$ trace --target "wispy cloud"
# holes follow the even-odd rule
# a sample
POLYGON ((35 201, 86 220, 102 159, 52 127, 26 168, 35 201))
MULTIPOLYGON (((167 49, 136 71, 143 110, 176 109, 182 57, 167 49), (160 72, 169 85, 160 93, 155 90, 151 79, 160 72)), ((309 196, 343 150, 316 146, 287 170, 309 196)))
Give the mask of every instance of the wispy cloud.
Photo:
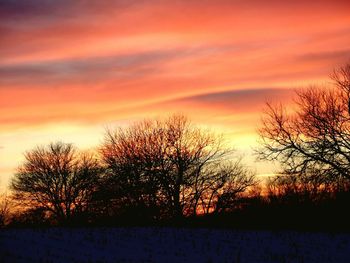
POLYGON ((108 78, 109 77, 115 77, 119 79, 132 77, 136 78, 145 71, 153 69, 159 62, 172 59, 174 57, 179 55, 179 51, 158 51, 156 52, 146 52, 133 54, 119 55, 114 56, 112 55, 100 57, 90 57, 74 59, 61 60, 38 62, 33 62, 10 65, 0 65, 0 84, 18 83, 27 84, 43 84, 50 80, 61 81, 69 80, 74 83, 77 79, 89 81, 108 78))
MULTIPOLYGON (((331 64, 338 63, 343 63, 350 59, 350 49, 345 49, 341 50, 333 49, 335 50, 320 52, 312 52, 301 55, 299 58, 300 59, 307 62, 314 61, 321 63, 319 62, 325 61, 331 64)), ((350 35, 350 31, 349 29, 349 33, 350 35)))
POLYGON ((235 111, 242 112, 257 111, 267 102, 278 98, 278 100, 282 101, 293 96, 294 90, 286 88, 260 88, 258 89, 250 89, 232 90, 220 92, 210 93, 187 97, 170 101, 171 103, 178 104, 178 103, 202 105, 212 109, 218 108, 222 108, 231 109, 235 111))

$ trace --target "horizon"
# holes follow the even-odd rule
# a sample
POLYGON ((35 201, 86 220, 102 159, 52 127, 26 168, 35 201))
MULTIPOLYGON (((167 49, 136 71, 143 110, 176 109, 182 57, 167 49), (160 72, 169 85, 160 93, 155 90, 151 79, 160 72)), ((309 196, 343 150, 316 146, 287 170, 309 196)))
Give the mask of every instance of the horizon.
POLYGON ((5 189, 16 168, 23 160, 23 153, 36 146, 58 141, 73 143, 81 150, 96 148, 102 141, 105 127, 125 126, 136 121, 151 118, 161 118, 179 112, 185 115, 195 124, 223 134, 226 140, 237 149, 238 153, 245 155, 244 162, 259 175, 272 174, 276 168, 270 163, 256 163, 252 149, 257 146, 257 131, 265 101, 283 102, 287 105, 292 101, 292 90, 313 85, 327 86, 330 82, 329 75, 333 70, 348 61, 350 57, 350 3, 346 1, 327 1, 282 3, 277 1, 244 3, 244 1, 195 1, 191 2, 181 1, 169 4, 161 1, 137 2, 113 1, 106 3, 88 2, 12 1, 7 0, 0 3, 0 123, 0 188, 5 189))

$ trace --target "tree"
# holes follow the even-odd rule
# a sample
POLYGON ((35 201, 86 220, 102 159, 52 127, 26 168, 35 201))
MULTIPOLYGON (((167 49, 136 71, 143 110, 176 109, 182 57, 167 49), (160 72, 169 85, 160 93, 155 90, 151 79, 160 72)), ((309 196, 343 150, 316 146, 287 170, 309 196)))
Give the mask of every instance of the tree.
POLYGON ((38 147, 25 153, 25 162, 20 166, 11 183, 11 187, 14 192, 15 199, 21 202, 21 205, 32 209, 39 209, 53 215, 59 222, 65 222, 71 219, 73 215, 85 212, 91 202, 92 196, 100 175, 101 170, 96 159, 90 154, 79 154, 72 144, 59 143, 53 143, 45 147, 38 147))
POLYGON ((295 110, 291 113, 287 113, 282 105, 276 106, 267 103, 267 105, 261 128, 259 132, 262 142, 262 147, 258 150, 259 158, 266 160, 279 161, 285 173, 291 175, 316 175, 327 183, 331 182, 340 186, 346 181, 350 180, 350 117, 349 113, 350 91, 350 64, 335 70, 332 76, 334 83, 333 87, 323 88, 311 87, 307 89, 296 92, 296 99, 295 110))
POLYGON ((300 174, 302 175, 288 174, 276 175, 267 179, 267 191, 268 197, 270 201, 279 202, 284 202, 284 204, 288 204, 293 203, 298 205, 312 203, 316 204, 328 197, 329 193, 333 190, 331 184, 332 183, 328 184, 325 179, 321 177, 316 173, 312 174, 311 173, 307 174, 300 174))
POLYGON ((11 204, 10 199, 8 195, 4 193, 5 194, 0 194, 0 228, 5 226, 8 222, 10 218, 10 210, 11 204))
POLYGON ((243 191, 254 182, 253 175, 243 172, 241 162, 235 162, 229 166, 224 163, 230 163, 229 156, 233 152, 224 148, 221 139, 208 131, 204 131, 193 125, 184 116, 174 115, 165 120, 145 121, 137 123, 125 129, 110 130, 106 133, 105 140, 100 150, 103 162, 107 170, 107 177, 108 185, 113 186, 114 197, 122 203, 139 207, 153 208, 158 211, 160 216, 165 214, 174 218, 179 218, 185 215, 195 214, 200 210, 204 212, 209 211, 209 206, 214 207, 214 202, 218 200, 219 195, 233 189, 234 183, 240 183, 240 187, 235 188, 236 191, 243 191), (239 177, 245 177, 247 180, 235 180, 239 177))

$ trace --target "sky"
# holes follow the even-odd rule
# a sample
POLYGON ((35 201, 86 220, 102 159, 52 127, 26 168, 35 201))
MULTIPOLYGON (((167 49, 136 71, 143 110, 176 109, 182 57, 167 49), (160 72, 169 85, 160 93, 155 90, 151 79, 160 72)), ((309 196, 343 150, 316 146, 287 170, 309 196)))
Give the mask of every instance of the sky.
POLYGON ((329 73, 350 60, 350 1, 205 1, 128 1, 124 0, 106 1, 0 0, 0 186, 6 187, 17 166, 23 162, 23 153, 36 146, 58 141, 73 143, 81 149, 92 149, 102 142, 106 127, 124 126, 145 118, 163 117, 175 113, 185 114, 196 124, 224 134, 228 144, 234 145, 238 152, 245 156, 246 163, 259 174, 271 174, 277 169, 272 164, 256 163, 251 150, 258 145, 256 133, 266 101, 290 103, 293 97, 293 90, 313 85, 330 85, 329 73))

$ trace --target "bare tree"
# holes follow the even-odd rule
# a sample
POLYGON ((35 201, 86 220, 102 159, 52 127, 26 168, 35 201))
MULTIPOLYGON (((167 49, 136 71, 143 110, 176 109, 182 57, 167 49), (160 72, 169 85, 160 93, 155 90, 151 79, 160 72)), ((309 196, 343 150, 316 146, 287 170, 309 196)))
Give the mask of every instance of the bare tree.
POLYGON ((8 222, 10 218, 10 212, 11 202, 10 197, 6 194, 1 194, 0 197, 0 228, 5 226, 8 222))
POLYGON ((292 202, 297 203, 304 203, 302 204, 312 203, 316 204, 323 198, 327 196, 333 190, 331 182, 328 183, 316 170, 316 173, 302 174, 298 175, 292 174, 283 174, 277 175, 268 179, 267 184, 267 195, 270 201, 290 203, 292 202))
POLYGON ((194 193, 192 200, 193 204, 193 208, 191 212, 195 214, 199 212, 207 214, 214 212, 222 212, 234 209, 240 194, 244 193, 252 187, 257 185, 257 181, 254 174, 243 166, 241 162, 241 158, 237 158, 236 160, 224 161, 226 160, 218 160, 218 161, 208 165, 203 169, 201 174, 195 184, 191 188, 194 193))
POLYGON ((344 95, 344 99, 347 99, 348 112, 350 116, 350 64, 346 64, 346 65, 335 70, 334 70, 332 75, 331 76, 337 87, 341 90, 344 95))
MULTIPOLYGON (((133 125, 125 129, 118 129, 114 131, 108 131, 101 149, 102 158, 107 170, 108 180, 116 183, 115 192, 121 194, 118 199, 132 202, 149 207, 161 207, 166 210, 167 215, 178 218, 184 215, 196 214, 200 206, 207 210, 218 196, 239 181, 237 177, 247 175, 242 172, 241 166, 238 162, 231 166, 219 166, 223 161, 228 162, 231 152, 223 147, 221 139, 208 131, 204 131, 193 125, 183 116, 175 115, 165 120, 151 121, 144 121, 133 125)), ((241 191, 246 190, 242 186, 241 191)))
POLYGON ((46 147, 38 147, 25 153, 25 162, 20 166, 11 183, 11 187, 14 192, 15 199, 21 202, 21 205, 31 209, 36 208, 44 209, 45 211, 54 215, 57 220, 64 222, 70 219, 74 215, 87 209, 92 197, 92 194, 96 185, 101 171, 96 159, 90 154, 79 154, 71 144, 58 143, 51 144, 46 147))
POLYGON ((110 199, 117 210, 121 211, 125 208, 134 208, 139 213, 143 213, 146 218, 144 207, 149 212, 153 209, 162 205, 164 199, 160 191, 159 183, 160 179, 156 177, 161 173, 161 167, 167 165, 162 158, 165 153, 165 136, 160 127, 157 127, 155 122, 145 121, 133 125, 125 129, 119 128, 113 131, 109 130, 105 136, 105 141, 100 150, 103 162, 106 168, 106 174, 102 190, 100 197, 110 199))
POLYGON ((288 114, 282 105, 277 106, 267 105, 261 129, 259 131, 263 147, 258 150, 259 158, 266 160, 276 160, 280 162, 283 167, 284 173, 298 175, 305 174, 318 175, 325 182, 328 180, 334 181, 344 180, 350 180, 350 121, 349 110, 350 72, 350 65, 347 65, 335 71, 332 77, 336 84, 330 88, 322 88, 313 87, 296 92, 296 97, 295 111, 288 114))

